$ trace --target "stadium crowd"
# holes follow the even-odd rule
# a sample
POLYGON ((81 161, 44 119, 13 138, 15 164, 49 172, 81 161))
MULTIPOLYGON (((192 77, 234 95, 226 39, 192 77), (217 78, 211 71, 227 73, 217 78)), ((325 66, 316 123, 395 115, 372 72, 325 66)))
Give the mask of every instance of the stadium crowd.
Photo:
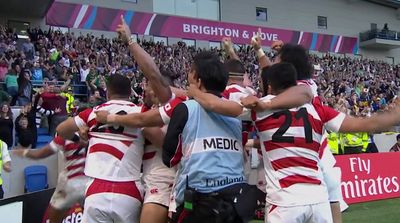
MULTIPOLYGON (((46 31, 35 28, 27 31, 30 38, 18 46, 18 37, 14 31, 0 26, 0 82, 6 82, 0 97, 1 103, 8 100, 6 92, 12 97, 11 105, 25 105, 29 100, 23 98, 32 98, 30 81, 47 83, 48 81, 63 82, 70 80, 71 85, 80 85, 87 86, 89 99, 86 101, 92 104, 99 104, 105 100, 105 85, 104 81, 110 75, 117 73, 126 74, 132 81, 134 103, 142 103, 143 77, 137 64, 131 58, 125 45, 117 39, 107 39, 102 36, 98 37, 91 35, 78 35, 74 33, 63 33, 59 31, 50 29, 46 31), (22 78, 25 73, 29 74, 27 82, 22 78)), ((367 115, 373 112, 386 109, 388 104, 397 94, 400 81, 400 66, 374 60, 343 57, 327 54, 320 56, 310 54, 311 60, 314 65, 315 79, 320 87, 319 92, 324 99, 325 103, 347 113, 357 115, 367 115)), ((144 40, 138 40, 141 45, 153 58, 162 71, 173 78, 175 87, 187 88, 186 77, 194 56, 205 49, 188 46, 183 42, 171 45, 160 42, 155 43, 144 40)), ((258 65, 257 59, 250 46, 236 46, 237 54, 246 67, 251 83, 255 89, 259 90, 259 85, 257 81, 258 65)), ((73 94, 86 95, 86 87, 73 87, 73 94)), ((214 48, 210 50, 224 58, 224 50, 214 48)), ((269 58, 273 58, 273 53, 268 53, 269 58)))
MULTIPOLYGON (((9 145, 13 146, 12 135, 14 127, 17 131, 19 143, 35 148, 36 142, 36 128, 40 126, 44 115, 49 118, 50 135, 54 135, 55 127, 80 107, 87 106, 92 107, 106 101, 106 79, 111 75, 117 73, 125 75, 130 78, 132 86, 132 101, 137 104, 143 104, 143 89, 144 77, 137 63, 131 59, 127 47, 116 38, 112 39, 72 33, 63 33, 58 30, 50 29, 46 31, 36 28, 28 30, 29 39, 19 40, 14 30, 0 26, 0 84, 0 103, 4 109, 3 114, 0 119, 1 125, 0 129, 2 139, 9 145), (36 114, 36 120, 27 116, 28 112, 23 112, 13 125, 12 118, 11 108, 6 105, 29 106, 23 110, 36 114), (28 121, 28 129, 32 129, 33 134, 21 134, 20 130, 23 125, 19 123, 23 115, 28 121), (55 94, 43 94, 46 90, 55 94)), ((328 54, 321 56, 310 54, 310 60, 314 66, 314 77, 319 87, 319 93, 324 103, 347 114, 359 116, 369 116, 375 112, 387 109, 392 99, 396 98, 400 84, 400 66, 374 60, 344 57, 328 54)), ((162 42, 152 42, 144 40, 138 40, 140 44, 152 57, 164 75, 170 76, 176 88, 187 88, 187 75, 194 56, 205 49, 188 46, 184 41, 169 46, 162 42)), ((260 92, 258 77, 259 67, 256 55, 250 46, 236 46, 236 53, 246 68, 248 75, 248 84, 260 92)), ((211 48, 211 51, 219 55, 221 60, 226 57, 224 49, 211 48)), ((273 61, 274 51, 266 55, 273 61)))
MULTIPOLYGON (((18 41, 18 36, 14 30, 0 26, 0 84, 0 102, 5 109, 6 105, 33 106, 32 112, 38 114, 35 122, 31 117, 28 128, 33 130, 34 134, 26 139, 22 136, 21 141, 25 141, 24 145, 29 144, 34 148, 36 144, 36 126, 40 126, 42 114, 49 117, 50 134, 54 135, 55 127, 80 107, 85 106, 93 107, 106 101, 106 79, 111 75, 117 73, 123 74, 130 78, 132 85, 132 101, 137 104, 143 104, 143 75, 137 63, 131 59, 127 47, 116 38, 112 39, 72 33, 63 33, 58 30, 50 30, 44 31, 38 27, 28 30, 29 39, 18 41), (56 94, 43 94, 44 91, 50 91, 56 94)), ((387 109, 391 100, 397 96, 400 84, 400 66, 374 60, 343 57, 327 54, 320 56, 310 54, 311 61, 314 65, 315 80, 320 88, 319 93, 324 103, 348 114, 360 116, 369 116, 375 112, 387 109)), ((170 76, 176 88, 186 88, 188 84, 186 78, 195 54, 205 50, 181 42, 171 45, 167 45, 162 42, 151 42, 144 40, 138 40, 140 44, 153 58, 156 64, 160 67, 163 74, 170 76)), ((257 80, 259 69, 256 55, 250 46, 236 46, 236 53, 245 66, 249 77, 248 85, 259 91, 259 84, 257 80)), ((13 145, 11 134, 14 127, 6 115, 2 115, 0 122, 5 124, 0 127, 2 137, 9 145, 13 145)), ((212 48, 211 51, 217 53, 222 60, 226 55, 223 49, 212 48)), ((20 123, 15 122, 15 128, 19 134, 20 123)), ((272 50, 268 55, 272 61, 274 57, 272 50)))

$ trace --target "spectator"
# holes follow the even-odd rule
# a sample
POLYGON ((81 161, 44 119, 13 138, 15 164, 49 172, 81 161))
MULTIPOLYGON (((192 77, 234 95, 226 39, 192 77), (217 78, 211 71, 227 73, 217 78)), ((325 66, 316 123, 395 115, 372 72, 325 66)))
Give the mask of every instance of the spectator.
POLYGON ((11 106, 15 105, 16 103, 17 98, 18 94, 18 75, 21 71, 19 64, 13 63, 12 66, 12 68, 8 74, 6 75, 5 80, 7 91, 8 94, 12 97, 11 106))
POLYGON ((67 115, 66 106, 67 99, 66 98, 61 96, 60 94, 61 92, 60 88, 56 87, 54 82, 49 82, 49 87, 48 92, 44 92, 41 96, 43 98, 43 102, 42 107, 47 110, 53 110, 60 109, 60 112, 56 113, 53 114, 55 115, 50 116, 49 125, 49 132, 51 136, 55 136, 55 130, 58 125, 58 124, 67 119, 67 115))
POLYGON ((100 81, 100 79, 97 68, 96 68, 95 64, 92 64, 90 69, 89 73, 86 78, 86 83, 88 87, 88 90, 90 90, 90 93, 92 94, 94 93, 94 89, 95 91, 99 85, 100 81))
POLYGON ((0 80, 1 82, 5 80, 5 77, 8 71, 8 65, 5 59, 2 58, 4 58, 4 54, 3 57, 0 58, 0 80))
POLYGON ((40 106, 43 104, 43 99, 42 99, 40 94, 35 95, 34 106, 33 105, 32 110, 35 114, 35 118, 36 128, 37 129, 41 127, 42 116, 44 115, 47 119, 48 118, 61 111, 61 109, 57 108, 54 110, 48 110, 40 106))
POLYGON ((397 142, 393 145, 389 151, 392 152, 400 152, 400 135, 399 133, 396 137, 397 142))
POLYGON ((43 76, 43 71, 42 67, 41 67, 39 62, 34 62, 32 70, 32 80, 39 81, 43 80, 44 74, 43 76))
POLYGON ((18 135, 18 144, 23 147, 27 148, 31 148, 33 144, 34 140, 34 136, 31 129, 28 126, 28 119, 25 117, 21 117, 23 118, 20 118, 18 123, 16 123, 16 127, 18 125, 19 132, 18 135))
POLYGON ((18 80, 18 93, 17 102, 19 106, 24 106, 31 103, 32 99, 32 95, 33 89, 31 81, 31 74, 29 70, 24 70, 24 71, 20 73, 18 80))
POLYGON ((72 112, 74 105, 73 106, 74 102, 75 99, 74 99, 72 87, 67 87, 60 95, 66 98, 67 102, 66 103, 66 110, 68 115, 71 115, 72 113, 72 112))
POLYGON ((34 58, 35 53, 35 49, 33 43, 32 43, 30 38, 29 37, 25 43, 23 43, 22 48, 25 55, 28 60, 33 60, 34 58))
POLYGON ((3 103, 2 105, 1 103, 0 120, 0 140, 4 141, 8 146, 10 148, 12 148, 13 144, 13 127, 14 129, 12 113, 10 106, 7 104, 3 103))
MULTIPOLYGON (((27 123, 27 129, 29 130, 30 134, 29 134, 32 139, 31 143, 30 144, 31 148, 35 148, 36 147, 37 137, 36 115, 35 109, 33 109, 31 103, 29 103, 23 107, 19 116, 16 118, 15 123, 15 129, 19 139, 21 134, 24 134, 21 130, 21 122, 20 124, 21 119, 26 119, 27 123)), ((26 136, 27 134, 25 133, 25 138, 29 138, 27 137, 26 136)))
POLYGON ((12 98, 9 94, 2 89, 2 86, 0 86, 0 104, 6 103, 10 103, 12 98))

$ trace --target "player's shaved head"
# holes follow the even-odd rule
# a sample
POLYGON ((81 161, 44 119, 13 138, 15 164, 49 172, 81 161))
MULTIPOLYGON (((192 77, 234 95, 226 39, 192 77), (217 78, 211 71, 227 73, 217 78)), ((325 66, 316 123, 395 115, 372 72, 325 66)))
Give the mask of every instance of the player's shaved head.
POLYGON ((117 97, 124 98, 129 98, 131 94, 131 82, 129 78, 120 74, 114 74, 109 77, 107 83, 106 82, 107 88, 107 92, 109 99, 110 99, 117 97))
POLYGON ((228 72, 230 76, 238 76, 243 77, 244 73, 245 75, 246 70, 244 66, 239 60, 234 59, 230 59, 226 61, 225 60, 224 66, 225 68, 228 72))

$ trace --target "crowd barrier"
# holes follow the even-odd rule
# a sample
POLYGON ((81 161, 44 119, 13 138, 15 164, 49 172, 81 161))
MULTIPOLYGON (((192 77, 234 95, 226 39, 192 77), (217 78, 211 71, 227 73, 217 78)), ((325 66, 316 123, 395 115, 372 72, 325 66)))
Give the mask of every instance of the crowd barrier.
MULTIPOLYGON (((0 214, 2 223, 48 223, 50 222, 48 214, 49 207, 48 207, 51 197, 54 192, 54 188, 25 194, 18 196, 2 200, 0 200, 0 214)), ((82 223, 83 209, 79 204, 77 204, 70 209, 65 216, 62 222, 65 223, 82 223)))
POLYGON ((400 172, 399 167, 400 153, 386 152, 388 153, 371 153, 365 154, 343 155, 336 156, 337 166, 341 168, 342 174, 342 180, 341 187, 344 200, 349 204, 385 199, 400 197, 400 172))
MULTIPOLYGON (((70 84, 71 89, 72 87, 73 92, 73 96, 77 98, 87 98, 88 94, 87 84, 70 84)), ((38 80, 31 80, 33 88, 40 88, 44 86, 44 81, 38 80)), ((54 84, 56 84, 56 86, 61 87, 66 82, 62 81, 58 81, 54 84)), ((5 87, 5 82, 0 81, 0 87, 1 85, 3 89, 7 89, 5 87)))
MULTIPOLYGON (((65 216, 62 222, 63 223, 80 223, 82 222, 83 212, 83 207, 81 207, 78 203, 71 208, 69 210, 65 216)), ((43 218, 41 222, 44 223, 50 223, 48 212, 49 210, 49 206, 44 213, 44 214, 43 218)))
POLYGON ((26 194, 2 200, 0 200, 0 210, 1 222, 8 223, 38 223, 42 222, 43 217, 51 197, 55 189, 47 189, 40 191, 26 194))
POLYGON ((59 156, 55 155, 39 160, 33 160, 21 158, 14 155, 13 151, 10 151, 12 171, 9 173, 2 171, 3 185, 4 193, 4 197, 7 198, 18 196, 24 194, 24 188, 25 182, 24 173, 24 169, 29 166, 34 165, 43 165, 47 167, 48 175, 48 180, 49 188, 53 188, 56 186, 58 177, 59 170, 62 170, 63 166, 63 163, 59 156))

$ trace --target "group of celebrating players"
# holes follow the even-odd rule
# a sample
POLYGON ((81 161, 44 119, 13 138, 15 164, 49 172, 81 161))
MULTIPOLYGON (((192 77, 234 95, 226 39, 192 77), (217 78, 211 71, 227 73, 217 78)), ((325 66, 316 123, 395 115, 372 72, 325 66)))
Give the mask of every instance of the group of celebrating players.
POLYGON ((335 166, 335 160, 326 144, 326 131, 341 132, 369 132, 383 130, 400 122, 400 107, 396 104, 389 111, 366 118, 351 117, 321 104, 317 94, 317 87, 312 78, 312 71, 306 50, 300 46, 274 42, 272 48, 277 55, 274 61, 270 61, 261 48, 260 36, 253 37, 251 43, 258 57, 263 98, 258 98, 256 92, 246 85, 247 77, 246 70, 239 60, 229 39, 223 38, 223 45, 229 57, 223 64, 217 56, 205 51, 195 56, 188 78, 189 90, 175 89, 167 76, 163 76, 151 57, 132 39, 129 28, 122 17, 117 32, 146 77, 145 104, 138 106, 129 101, 131 90, 129 78, 118 74, 111 75, 107 83, 107 103, 81 111, 78 115, 63 122, 57 127, 57 135, 49 145, 37 150, 21 150, 20 156, 37 159, 49 156, 60 150, 64 152, 66 167, 60 175, 56 190, 50 202, 50 222, 61 222, 66 210, 78 202, 84 203, 83 222, 159 223, 172 222, 248 222, 253 219, 259 193, 266 193, 265 222, 277 223, 286 222, 341 222, 340 204, 343 200, 340 188, 340 169, 335 166), (260 169, 254 169, 252 148, 256 148, 261 159, 260 169), (258 170, 255 182, 248 182, 249 174, 258 170), (254 127, 258 138, 248 139, 254 127))

